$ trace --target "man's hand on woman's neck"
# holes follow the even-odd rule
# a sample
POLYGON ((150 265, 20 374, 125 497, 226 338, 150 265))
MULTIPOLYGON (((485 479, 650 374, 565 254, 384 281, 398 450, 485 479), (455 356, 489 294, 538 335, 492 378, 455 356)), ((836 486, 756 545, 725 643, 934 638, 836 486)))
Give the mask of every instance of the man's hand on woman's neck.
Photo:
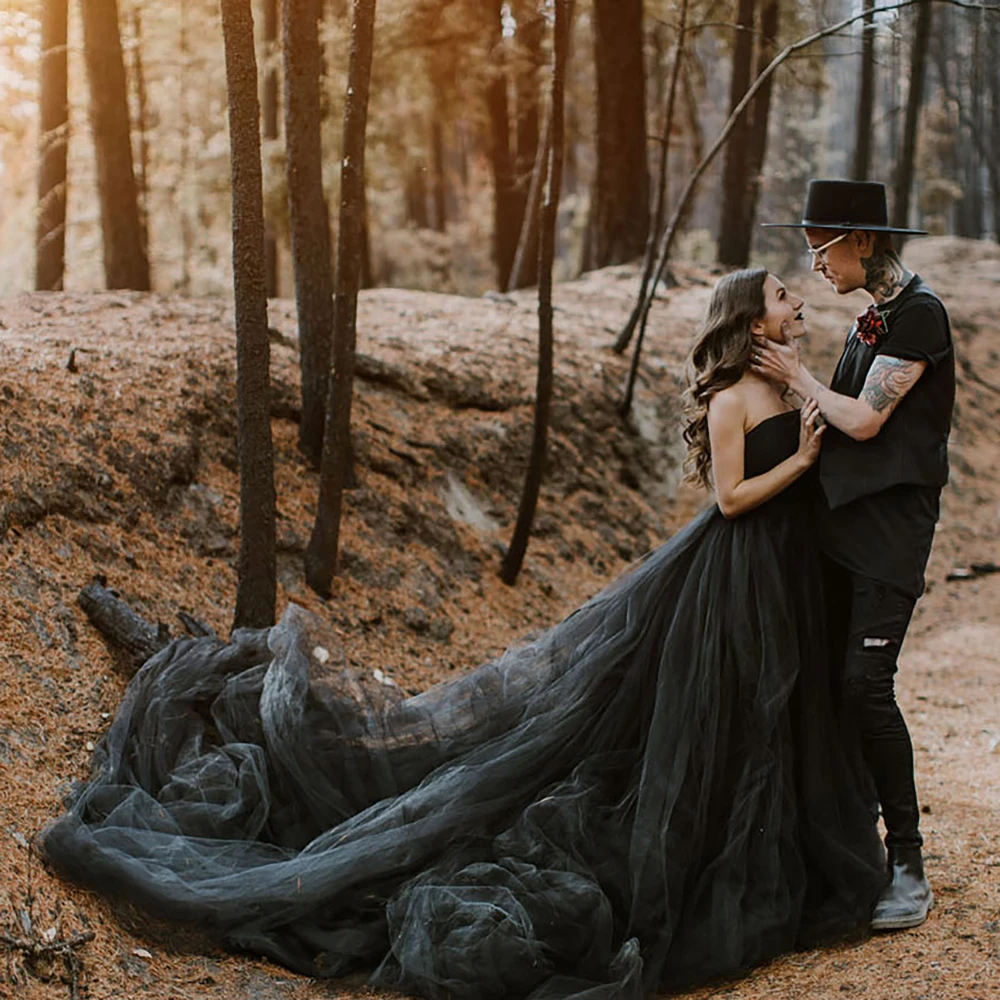
POLYGON ((861 262, 866 274, 865 290, 871 295, 877 306, 894 299, 914 275, 902 263, 895 250, 877 251, 870 257, 862 257, 861 262))

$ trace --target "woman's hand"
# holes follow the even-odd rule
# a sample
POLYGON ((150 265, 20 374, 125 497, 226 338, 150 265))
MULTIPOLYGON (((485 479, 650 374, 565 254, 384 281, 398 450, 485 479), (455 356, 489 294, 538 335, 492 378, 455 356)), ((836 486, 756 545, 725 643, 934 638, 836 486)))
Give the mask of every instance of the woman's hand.
POLYGON ((822 436, 825 429, 825 424, 822 419, 817 401, 813 399, 808 399, 800 410, 800 430, 798 454, 811 466, 817 460, 820 452, 822 436))

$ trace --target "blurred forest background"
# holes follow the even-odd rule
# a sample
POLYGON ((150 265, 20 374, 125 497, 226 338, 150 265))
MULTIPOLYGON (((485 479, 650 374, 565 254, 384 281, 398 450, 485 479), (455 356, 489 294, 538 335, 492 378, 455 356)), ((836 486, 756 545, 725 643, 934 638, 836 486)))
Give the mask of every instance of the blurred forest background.
MULTIPOLYGON (((145 276, 136 258, 145 254, 151 288, 199 295, 232 294, 230 172, 225 62, 218 0, 7 0, 0 13, 0 294, 38 288, 97 289, 109 284, 143 287, 145 276), (113 222, 138 205, 141 247, 123 248, 125 279, 105 278, 95 134, 122 159, 130 157, 135 196, 119 181, 105 210, 113 222), (65 201, 64 271, 35 275, 40 196, 43 214, 65 201), (67 75, 68 108, 39 103, 42 62, 67 75), (113 58, 117 25, 130 127, 115 131, 108 107, 123 84, 113 58), (68 160, 62 178, 57 163, 64 149, 68 160)), ((801 260, 801 241, 794 232, 760 230, 755 221, 797 219, 809 176, 870 177, 888 182, 892 216, 938 233, 996 240, 1000 225, 1000 19, 989 5, 920 2, 865 18, 788 58, 758 95, 703 179, 683 221, 673 257, 735 265, 751 257, 782 271, 801 260)), ((549 99, 552 3, 540 0, 378 0, 364 178, 365 244, 361 283, 471 294, 508 286, 549 99)), ((565 106, 565 160, 558 220, 556 280, 641 256, 648 233, 682 16, 686 22, 669 131, 666 207, 673 205, 689 174, 759 70, 785 45, 862 11, 848 0, 577 0, 571 33, 565 106)), ((269 295, 293 296, 279 3, 253 0, 262 130, 269 295)), ((351 12, 349 0, 312 0, 319 14, 323 180, 332 224, 336 228, 351 12)), ((538 275, 531 251, 513 283, 530 286, 538 275)))

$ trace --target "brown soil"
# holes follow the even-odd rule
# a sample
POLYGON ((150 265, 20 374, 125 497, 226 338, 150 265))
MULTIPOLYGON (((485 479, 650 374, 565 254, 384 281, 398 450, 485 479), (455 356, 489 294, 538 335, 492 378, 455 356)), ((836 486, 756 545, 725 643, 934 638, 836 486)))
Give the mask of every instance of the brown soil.
MULTIPOLYGON (((0 920, 12 928, 30 892, 35 927, 65 935, 90 927, 97 936, 80 950, 88 998, 109 998, 320 998, 373 996, 359 981, 318 984, 257 960, 187 942, 48 874, 36 859, 29 875, 26 843, 56 814, 72 780, 85 778, 93 745, 107 726, 126 684, 118 659, 89 625, 75 602, 79 589, 99 573, 143 614, 180 632, 175 613, 186 610, 226 634, 234 598, 238 485, 236 464, 232 310, 218 301, 125 293, 23 295, 0 303, 0 448, 0 630, 0 920)), ((297 368, 293 303, 272 302, 274 423, 279 503, 279 609, 294 600, 328 618, 357 666, 380 669, 411 692, 476 665, 525 632, 555 621, 691 516, 707 498, 681 485, 678 393, 684 349, 707 301, 712 274, 679 266, 680 287, 665 293, 651 323, 633 423, 624 428, 613 412, 626 363, 607 348, 637 289, 634 268, 609 269, 556 288, 557 384, 549 473, 524 571, 515 589, 495 576, 501 549, 512 528, 530 432, 536 323, 531 294, 473 300, 386 289, 362 295, 356 410, 358 486, 350 493, 345 522, 343 572, 328 603, 317 599, 302 582, 301 557, 310 527, 317 481, 296 453, 297 368)), ((939 903, 928 923, 917 930, 778 959, 745 979, 690 994, 744 998, 862 996, 884 1000, 1000 998, 1000 574, 947 582, 953 567, 1000 561, 1000 359, 993 336, 1000 304, 1000 248, 955 239, 913 242, 905 256, 942 293, 951 312, 962 367, 952 452, 954 470, 921 602, 904 650, 898 687, 916 745, 928 865, 939 903)), ((809 358, 817 374, 828 377, 858 300, 842 300, 805 275, 791 283, 809 299, 809 358)), ((68 997, 65 983, 18 972, 0 946, 0 997, 68 997)))

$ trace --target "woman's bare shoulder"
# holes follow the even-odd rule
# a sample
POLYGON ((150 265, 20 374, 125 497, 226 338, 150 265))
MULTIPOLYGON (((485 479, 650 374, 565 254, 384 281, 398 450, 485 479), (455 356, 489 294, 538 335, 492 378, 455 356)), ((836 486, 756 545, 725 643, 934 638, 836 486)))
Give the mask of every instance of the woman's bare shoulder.
POLYGON ((740 381, 714 394, 709 402, 709 415, 717 418, 728 419, 742 419, 747 409, 747 400, 745 380, 741 379, 740 381))

